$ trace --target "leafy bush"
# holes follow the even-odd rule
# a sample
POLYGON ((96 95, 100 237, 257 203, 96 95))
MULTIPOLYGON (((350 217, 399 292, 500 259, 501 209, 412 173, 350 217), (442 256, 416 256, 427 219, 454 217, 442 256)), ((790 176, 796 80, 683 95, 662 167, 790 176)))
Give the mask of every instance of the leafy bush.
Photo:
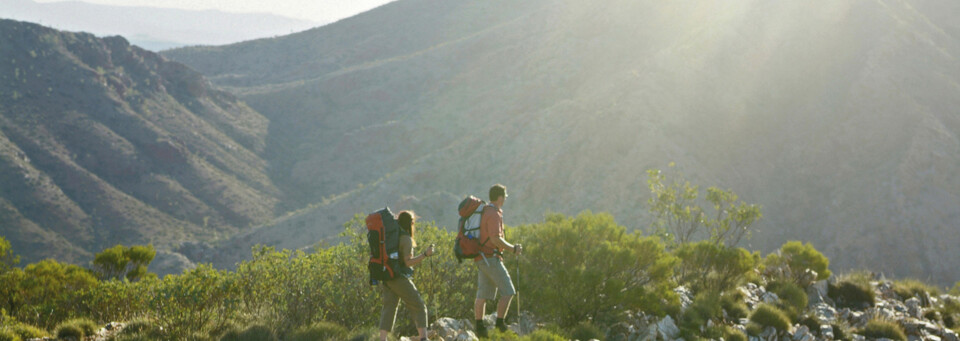
POLYGON ((125 247, 119 244, 111 248, 106 249, 101 252, 96 254, 93 263, 96 272, 101 279, 121 279, 125 278, 132 281, 138 280, 147 274, 147 266, 151 263, 155 256, 156 252, 153 245, 125 247))
POLYGON ((88 336, 93 335, 99 330, 97 323, 92 320, 88 318, 75 318, 62 322, 62 325, 73 325, 77 326, 82 330, 84 335, 88 336))
POLYGON ((817 272, 817 276, 816 280, 822 280, 830 277, 832 273, 829 269, 829 259, 814 248, 812 244, 808 243, 805 244, 799 241, 787 241, 777 252, 769 254, 763 261, 763 265, 767 269, 767 273, 772 274, 774 280, 788 280, 793 282, 799 284, 806 270, 809 269, 817 272))
POLYGON ((36 327, 28 324, 20 323, 16 323, 9 327, 12 332, 20 337, 20 338, 25 340, 30 339, 41 338, 49 336, 47 332, 36 327))
POLYGON ((160 281, 154 278, 146 278, 136 282, 116 280, 101 281, 90 287, 76 292, 71 301, 75 303, 76 311, 83 316, 87 316, 98 321, 119 321, 128 320, 136 316, 143 316, 148 314, 150 309, 148 303, 160 281))
POLYGON ((623 310, 640 310, 654 314, 661 314, 665 301, 677 300, 668 283, 675 261, 665 250, 658 237, 643 237, 637 233, 628 233, 625 228, 616 224, 612 216, 605 214, 596 214, 586 211, 573 218, 555 214, 548 215, 543 223, 517 227, 510 239, 520 242, 525 240, 538 241, 528 245, 524 256, 520 257, 523 269, 522 277, 517 280, 520 292, 538 305, 528 306, 536 315, 563 325, 574 325, 581 321, 592 320, 602 324, 612 320, 623 310), (555 299, 558 297, 576 298, 576 302, 555 299))
POLYGON ((776 307, 768 304, 761 304, 753 313, 750 318, 750 321, 757 324, 762 328, 768 327, 772 327, 780 331, 788 331, 791 326, 791 322, 788 316, 783 311, 776 307))
POLYGON ((311 341, 334 340, 341 340, 346 338, 348 334, 347 329, 339 325, 328 322, 320 322, 309 326, 300 328, 289 336, 286 340, 291 341, 311 341))
POLYGON ((85 335, 83 329, 79 326, 72 324, 64 324, 56 327, 56 337, 59 339, 70 339, 80 341, 85 335))
POLYGON ((787 313, 791 320, 791 321, 795 321, 805 309, 808 303, 808 298, 805 291, 796 284, 792 282, 773 282, 767 285, 767 290, 776 294, 781 299, 777 304, 777 306, 787 313))
POLYGON ((907 338, 903 329, 897 322, 880 319, 870 320, 860 333, 862 335, 872 339, 876 339, 885 338, 897 341, 906 341, 907 338))
POLYGON ((236 277, 227 271, 217 270, 206 264, 201 264, 196 268, 178 276, 167 276, 161 281, 157 283, 148 305, 157 325, 163 332, 166 338, 180 339, 197 332, 216 330, 223 326, 234 311, 237 306, 237 301, 235 292, 236 284, 236 277))
POLYGON ((753 271, 759 263, 760 259, 759 253, 751 253, 745 249, 728 247, 708 241, 697 242, 679 245, 673 252, 680 260, 680 264, 676 271, 676 279, 680 284, 689 286, 694 292, 707 291, 714 291, 721 292, 731 289, 741 282, 747 274, 753 271))
POLYGON ((836 286, 830 285, 828 289, 828 296, 835 301, 838 308, 842 308, 861 309, 871 307, 875 304, 875 294, 872 287, 869 282, 865 283, 861 281, 845 280, 841 280, 836 286))
POLYGON ((15 333, 11 330, 3 328, 0 328, 0 341, 21 341, 22 339, 15 333))
POLYGON ((584 340, 599 339, 604 339, 604 334, 599 328, 588 322, 585 321, 578 324, 572 330, 570 334, 572 339, 584 340))
POLYGON ((73 313, 73 305, 68 303, 69 298, 77 291, 94 286, 97 282, 96 278, 87 270, 75 265, 62 263, 50 259, 27 265, 24 269, 14 268, 0 275, 0 295, 7 297, 1 304, 7 305, 4 309, 19 321, 26 322, 45 328, 50 328, 73 313))
POLYGON ((717 320, 722 317, 722 311, 719 294, 715 292, 704 292, 697 295, 692 303, 683 313, 680 318, 680 323, 681 335, 686 339, 695 339, 700 333, 701 328, 707 325, 707 322, 711 320, 717 320))
POLYGON ((901 299, 906 300, 915 297, 922 297, 922 295, 928 294, 931 296, 939 296, 941 292, 940 289, 915 279, 904 279, 902 280, 897 280, 893 282, 893 290, 901 299))

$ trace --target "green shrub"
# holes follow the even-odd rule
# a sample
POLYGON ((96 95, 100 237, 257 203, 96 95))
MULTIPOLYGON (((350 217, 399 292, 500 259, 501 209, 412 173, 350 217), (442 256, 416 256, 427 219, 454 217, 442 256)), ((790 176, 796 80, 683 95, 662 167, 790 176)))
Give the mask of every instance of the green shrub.
POLYGON ((848 326, 835 323, 831 325, 835 340, 848 341, 852 340, 852 334, 848 326))
POLYGON ((676 271, 678 283, 689 286, 694 292, 711 291, 722 292, 733 288, 744 280, 747 274, 752 272, 759 263, 760 259, 759 253, 751 253, 742 248, 728 247, 707 241, 681 244, 674 251, 674 255, 681 261, 676 271))
POLYGON ((572 329, 570 334, 571 338, 580 340, 603 339, 605 334, 597 327, 590 323, 585 321, 580 323, 572 329))
POLYGON ((842 308, 861 309, 871 307, 875 304, 875 294, 873 288, 868 279, 861 274, 856 274, 843 279, 836 285, 830 285, 828 289, 828 296, 835 301, 838 308, 842 308))
POLYGON ((831 272, 828 268, 830 260, 814 248, 812 244, 808 243, 805 244, 799 241, 788 241, 776 252, 768 255, 763 262, 764 267, 769 271, 766 272, 776 274, 775 280, 785 280, 799 284, 806 270, 809 269, 817 272, 817 276, 816 280, 821 280, 831 277, 831 272))
POLYGON ((960 305, 960 301, 952 298, 949 298, 943 301, 939 311, 943 322, 946 327, 952 329, 960 327, 960 305))
POLYGON ((21 341, 22 339, 15 333, 11 330, 4 328, 0 328, 0 341, 21 341))
POLYGON ((906 341, 907 338, 903 329, 897 322, 880 319, 870 320, 860 333, 862 335, 870 339, 874 339, 885 338, 897 341, 906 341))
POLYGON ((70 324, 64 324, 57 327, 55 335, 59 339, 68 339, 80 341, 85 335, 81 327, 76 325, 70 324))
POLYGON ((735 321, 741 318, 745 318, 749 316, 749 310, 744 301, 743 294, 737 290, 735 290, 726 292, 720 299, 720 304, 722 309, 726 312, 728 317, 735 321))
POLYGON ((143 333, 148 333, 153 332, 156 328, 154 322, 148 319, 144 318, 137 318, 126 323, 122 329, 121 328, 120 334, 127 334, 129 335, 143 333))
POLYGON ((808 298, 804 290, 796 284, 792 282, 773 282, 767 285, 767 290, 776 294, 780 300, 777 304, 777 306, 787 313, 791 320, 791 321, 795 321, 805 309, 808 303, 808 298))
POLYGON ((340 325, 328 322, 320 322, 309 326, 300 328, 289 336, 286 340, 291 341, 308 341, 331 340, 342 340, 346 338, 348 334, 348 330, 340 325))
POLYGON ((221 341, 278 341, 277 337, 273 331, 267 326, 259 324, 254 324, 239 332, 233 330, 220 338, 221 341))
POLYGON ((525 341, 566 341, 567 338, 552 332, 546 330, 537 330, 530 334, 523 337, 522 340, 525 341))
POLYGON ((722 309, 720 303, 720 296, 715 292, 704 292, 697 295, 691 305, 681 314, 679 326, 685 339, 691 339, 701 334, 701 328, 707 325, 707 322, 711 320, 717 320, 722 317, 722 309))
POLYGON ((504 332, 501 332, 495 328, 488 329, 489 337, 485 340, 496 341, 519 341, 522 339, 517 334, 512 331, 508 330, 504 332))
POLYGON ((915 279, 905 279, 901 280, 893 281, 893 291, 903 300, 915 297, 920 297, 925 293, 931 296, 937 296, 941 293, 940 289, 915 279))
POLYGON ((749 322, 746 327, 747 334, 750 336, 758 336, 762 333, 765 328, 762 326, 758 324, 753 322, 749 322))
POLYGON ((74 325, 79 327, 83 332, 84 336, 90 336, 95 335, 99 328, 96 322, 88 318, 75 318, 62 322, 62 325, 74 325))
POLYGON ((49 336, 47 332, 37 327, 28 324, 22 323, 16 323, 9 327, 11 331, 18 335, 22 339, 26 340, 28 339, 41 338, 49 336))
POLYGON ((643 237, 637 232, 627 232, 626 228, 618 225, 610 214, 596 214, 586 211, 573 218, 557 214, 548 215, 543 223, 518 227, 507 231, 509 240, 535 240, 520 259, 523 270, 518 286, 524 297, 539 304, 528 306, 538 317, 567 326, 589 320, 602 324, 615 320, 623 310, 638 310, 661 315, 665 301, 676 301, 676 296, 668 284, 675 262, 674 258, 665 251, 665 247, 658 237, 643 237), (572 304, 556 297, 577 297, 577 304, 572 304))
POLYGON ((750 321, 757 324, 763 328, 768 327, 772 327, 780 331, 788 331, 791 326, 791 321, 785 312, 774 306, 767 304, 761 304, 753 313, 750 317, 750 321))

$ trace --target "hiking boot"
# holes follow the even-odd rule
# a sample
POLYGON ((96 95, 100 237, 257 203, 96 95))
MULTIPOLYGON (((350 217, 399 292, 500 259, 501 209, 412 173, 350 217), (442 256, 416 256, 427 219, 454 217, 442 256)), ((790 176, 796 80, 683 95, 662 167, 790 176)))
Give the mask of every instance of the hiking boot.
POLYGON ((498 323, 497 322, 496 327, 500 332, 506 332, 508 328, 507 327, 505 324, 506 323, 498 323))
POLYGON ((475 328, 476 336, 479 338, 488 338, 489 336, 487 330, 484 326, 480 325, 475 328))

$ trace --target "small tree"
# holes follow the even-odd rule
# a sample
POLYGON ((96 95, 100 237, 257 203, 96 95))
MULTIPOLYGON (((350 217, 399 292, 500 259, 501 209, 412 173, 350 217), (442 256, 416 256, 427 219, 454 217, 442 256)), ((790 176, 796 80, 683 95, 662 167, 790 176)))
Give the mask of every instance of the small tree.
POLYGON ((147 272, 147 268, 150 263, 154 259, 156 252, 152 245, 140 246, 133 246, 128 248, 119 244, 111 248, 106 249, 100 253, 96 254, 93 262, 95 270, 101 279, 120 279, 125 278, 131 281, 136 281, 143 277, 147 272))
POLYGON ((12 269, 15 265, 19 263, 19 256, 13 254, 12 248, 10 243, 2 236, 0 236, 0 275, 12 269))
MULTIPOLYGON (((648 186, 652 196, 648 201, 650 211, 656 218, 654 225, 659 234, 667 236, 667 241, 678 245, 690 242, 699 234, 714 244, 730 247, 736 246, 745 237, 749 237, 749 228, 763 217, 759 205, 745 203, 731 190, 725 190, 715 187, 708 187, 704 204, 698 201, 700 194, 699 186, 693 185, 678 172, 669 177, 656 168, 648 171, 648 186), (713 207, 709 215, 704 206, 713 207)), ((672 168, 676 166, 672 163, 668 166, 672 168)))

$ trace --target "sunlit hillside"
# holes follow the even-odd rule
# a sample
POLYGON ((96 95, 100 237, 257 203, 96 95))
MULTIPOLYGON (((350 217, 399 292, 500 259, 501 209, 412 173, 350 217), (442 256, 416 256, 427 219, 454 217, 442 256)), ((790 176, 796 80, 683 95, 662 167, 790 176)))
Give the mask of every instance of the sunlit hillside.
POLYGON ((767 251, 790 239, 810 240, 841 268, 867 267, 893 275, 910 275, 950 284, 960 275, 951 261, 960 257, 956 228, 960 210, 960 63, 960 26, 950 13, 960 13, 960 3, 953 1, 806 1, 802 2, 738 1, 522 1, 448 2, 405 0, 321 28, 281 38, 224 46, 174 50, 163 54, 201 71, 218 85, 233 92, 270 120, 266 149, 272 179, 289 197, 287 208, 304 210, 227 242, 215 262, 229 265, 257 242, 297 248, 337 234, 351 215, 384 206, 417 209, 422 216, 452 225, 455 202, 466 193, 482 194, 494 181, 506 184, 512 194, 506 208, 507 224, 535 221, 549 210, 572 214, 581 210, 610 211, 628 228, 647 229, 645 169, 665 167, 670 161, 697 183, 734 189, 746 201, 763 205, 764 217, 748 246, 767 251))

